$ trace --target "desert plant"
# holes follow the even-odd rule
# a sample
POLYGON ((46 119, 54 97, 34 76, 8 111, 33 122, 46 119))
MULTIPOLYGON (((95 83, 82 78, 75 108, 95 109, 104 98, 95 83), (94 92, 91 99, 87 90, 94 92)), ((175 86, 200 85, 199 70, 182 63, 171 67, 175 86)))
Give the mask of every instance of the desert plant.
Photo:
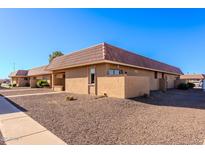
POLYGON ((66 99, 66 101, 73 101, 78 99, 73 96, 67 96, 66 99))
POLYGON ((179 84, 177 88, 181 90, 188 90, 189 89, 189 85, 185 83, 180 83, 182 84, 179 84))
POLYGON ((192 89, 193 87, 194 89, 195 85, 194 83, 189 83, 191 82, 187 83, 188 87, 192 89))
POLYGON ((38 88, 41 88, 49 86, 48 82, 46 81, 48 80, 38 80, 36 84, 38 88))

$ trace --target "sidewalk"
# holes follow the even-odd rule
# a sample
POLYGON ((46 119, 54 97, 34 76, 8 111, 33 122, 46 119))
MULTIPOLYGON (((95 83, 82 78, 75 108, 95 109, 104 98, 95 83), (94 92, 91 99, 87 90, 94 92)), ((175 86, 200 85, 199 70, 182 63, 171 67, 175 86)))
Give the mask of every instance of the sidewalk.
POLYGON ((6 100, 5 98, 0 96, 0 130, 4 138, 6 144, 10 144, 17 145, 21 144, 26 145, 51 145, 62 144, 66 144, 66 143, 46 129, 46 128, 41 125, 26 114, 18 109, 13 105, 6 100))

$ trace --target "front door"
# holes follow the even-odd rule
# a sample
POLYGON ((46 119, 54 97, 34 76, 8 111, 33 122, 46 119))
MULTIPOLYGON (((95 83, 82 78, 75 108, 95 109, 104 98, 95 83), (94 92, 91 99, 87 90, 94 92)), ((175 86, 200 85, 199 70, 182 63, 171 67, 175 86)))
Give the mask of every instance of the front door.
POLYGON ((96 95, 96 72, 95 67, 91 67, 89 70, 88 85, 88 93, 92 95, 96 95))

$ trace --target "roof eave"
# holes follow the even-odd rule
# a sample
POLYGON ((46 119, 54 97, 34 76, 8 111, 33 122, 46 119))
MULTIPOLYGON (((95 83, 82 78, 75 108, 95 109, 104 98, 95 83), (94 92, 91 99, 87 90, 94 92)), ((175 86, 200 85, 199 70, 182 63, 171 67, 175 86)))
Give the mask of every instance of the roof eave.
POLYGON ((103 60, 99 61, 90 63, 86 63, 77 65, 73 65, 68 67, 55 68, 51 69, 47 68, 47 70, 54 71, 56 71, 68 69, 78 67, 97 64, 103 63, 107 63, 120 65, 136 68, 143 69, 145 70, 156 71, 164 73, 172 74, 177 75, 182 75, 183 73, 180 74, 180 73, 166 71, 162 70, 154 69, 143 67, 138 66, 134 65, 132 65, 124 63, 117 62, 108 60, 103 60))

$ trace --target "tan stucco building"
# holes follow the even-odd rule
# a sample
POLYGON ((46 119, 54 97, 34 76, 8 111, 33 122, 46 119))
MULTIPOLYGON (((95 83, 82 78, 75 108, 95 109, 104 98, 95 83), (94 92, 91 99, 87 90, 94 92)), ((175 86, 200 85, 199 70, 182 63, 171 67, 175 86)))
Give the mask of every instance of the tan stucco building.
POLYGON ((52 72, 52 88, 55 90, 64 90, 71 93, 87 94, 100 95, 106 95, 111 97, 126 98, 134 97, 146 94, 149 94, 150 90, 165 90, 169 88, 174 88, 175 80, 179 78, 182 72, 179 68, 163 63, 144 57, 139 55, 114 46, 110 45, 106 43, 102 43, 97 45, 66 55, 55 58, 47 67, 46 69, 52 72))
POLYGON ((52 78, 51 80, 52 75, 51 74, 52 72, 45 69, 48 66, 46 65, 44 66, 33 68, 29 70, 19 70, 15 72, 13 72, 8 76, 11 78, 11 82, 12 84, 16 84, 17 87, 21 87, 30 86, 32 88, 36 88, 37 86, 37 81, 40 80, 46 80, 50 86, 51 87, 52 83, 51 85, 52 78))
POLYGON ((98 95, 106 95, 112 97, 125 98, 129 98, 144 95, 149 95, 150 91, 155 90, 161 90, 165 91, 170 88, 175 88, 175 81, 177 81, 183 73, 179 68, 148 58, 105 43, 103 43, 78 51, 62 56, 55 58, 51 63, 46 66, 37 67, 24 72, 25 74, 18 76, 14 73, 11 77, 12 77, 12 82, 16 82, 17 84, 22 86, 26 84, 21 79, 28 79, 26 80, 30 85, 32 87, 36 87, 36 82, 41 79, 47 80, 50 85, 54 91, 62 91, 64 90, 71 93, 85 94, 98 95))
POLYGON ((9 76, 11 79, 11 83, 12 85, 16 85, 18 87, 22 87, 29 86, 29 77, 27 76, 28 72, 28 70, 18 70, 16 71, 11 73, 9 76))
POLYGON ((36 84, 38 80, 46 80, 51 87, 51 80, 52 82, 51 75, 51 71, 49 71, 45 69, 47 66, 46 64, 45 66, 44 66, 33 68, 28 71, 28 75, 26 76, 28 76, 30 80, 29 83, 30 81, 30 86, 31 88, 35 88, 37 86, 36 84))

